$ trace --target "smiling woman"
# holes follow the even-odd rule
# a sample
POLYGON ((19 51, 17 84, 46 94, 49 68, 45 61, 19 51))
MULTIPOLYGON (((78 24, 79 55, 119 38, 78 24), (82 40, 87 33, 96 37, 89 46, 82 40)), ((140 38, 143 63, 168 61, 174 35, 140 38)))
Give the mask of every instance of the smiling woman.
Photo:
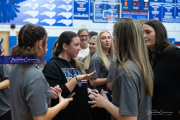
MULTIPOLYGON (((58 39, 58 45, 55 49, 55 54, 45 66, 43 70, 43 72, 49 84, 53 87, 57 85, 61 87, 62 91, 62 95, 63 97, 67 97, 73 93, 75 92, 74 98, 72 102, 69 104, 67 108, 59 113, 58 114, 53 120, 57 120, 61 119, 68 120, 74 120, 72 119, 79 120, 90 120, 90 107, 88 107, 88 98, 87 87, 88 87, 86 78, 87 79, 88 79, 96 72, 93 72, 89 74, 85 74, 85 71, 83 67, 82 63, 75 59, 73 58, 77 57, 79 51, 81 50, 80 45, 80 40, 76 33, 70 31, 66 31, 62 33, 58 39), (84 74, 86 75, 81 75, 84 74)), ((55 99, 51 101, 51 106, 55 106, 59 103, 59 99, 55 99)))

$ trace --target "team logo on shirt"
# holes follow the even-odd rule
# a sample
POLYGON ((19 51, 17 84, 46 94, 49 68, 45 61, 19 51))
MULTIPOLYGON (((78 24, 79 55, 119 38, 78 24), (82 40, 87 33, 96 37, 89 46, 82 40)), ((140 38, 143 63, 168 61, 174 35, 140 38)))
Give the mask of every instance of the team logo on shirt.
MULTIPOLYGON (((74 77, 78 75, 82 75, 82 73, 80 71, 75 68, 62 68, 63 73, 64 73, 67 80, 68 81, 69 81, 74 77)), ((82 80, 81 83, 87 83, 87 80, 82 80)))

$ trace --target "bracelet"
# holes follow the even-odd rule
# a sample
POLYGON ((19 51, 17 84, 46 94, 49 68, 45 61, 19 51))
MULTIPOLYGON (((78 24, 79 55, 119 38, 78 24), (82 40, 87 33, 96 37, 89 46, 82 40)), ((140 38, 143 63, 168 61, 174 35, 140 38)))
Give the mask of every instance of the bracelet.
POLYGON ((79 82, 76 76, 75 77, 77 81, 78 82, 79 82))

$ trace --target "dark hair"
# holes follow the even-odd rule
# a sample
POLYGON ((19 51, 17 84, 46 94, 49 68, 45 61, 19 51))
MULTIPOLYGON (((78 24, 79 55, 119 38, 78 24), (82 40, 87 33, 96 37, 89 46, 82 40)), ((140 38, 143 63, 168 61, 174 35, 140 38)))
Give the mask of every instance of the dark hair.
MULTIPOLYGON (((18 45, 12 48, 11 55, 14 56, 37 56, 37 52, 35 50, 35 44, 36 42, 42 40, 43 42, 43 46, 44 52, 45 54, 45 49, 44 47, 46 42, 47 34, 46 30, 41 26, 36 25, 32 24, 27 24, 25 25, 21 28, 19 33, 18 36, 18 45)), ((27 64, 23 64, 24 66, 28 66, 27 64)))
POLYGON ((92 31, 89 32, 90 38, 93 36, 97 36, 98 32, 92 31))
POLYGON ((56 49, 54 49, 58 46, 55 45, 58 43, 58 39, 57 39, 54 44, 53 46, 52 55, 53 57, 55 54, 56 49))
POLYGON ((167 35, 167 33, 166 29, 162 23, 160 21, 156 20, 150 20, 146 22, 143 25, 145 24, 151 26, 153 28, 154 28, 156 35, 156 43, 154 52, 152 54, 151 63, 153 67, 155 66, 158 58, 165 53, 165 51, 169 50, 173 45, 169 42, 167 35))
POLYGON ((62 33, 58 39, 58 46, 56 48, 54 55, 57 56, 62 52, 63 44, 66 43, 68 45, 71 43, 73 38, 79 36, 77 34, 71 31, 66 31, 62 33))
POLYGON ((36 42, 42 40, 43 40, 43 45, 44 51, 45 53, 45 47, 44 49, 45 43, 47 36, 46 30, 42 27, 37 25, 31 24, 27 24, 25 25, 21 28, 19 33, 18 36, 18 45, 14 47, 13 48, 11 52, 11 55, 14 56, 36 56, 37 54, 34 47, 36 42))

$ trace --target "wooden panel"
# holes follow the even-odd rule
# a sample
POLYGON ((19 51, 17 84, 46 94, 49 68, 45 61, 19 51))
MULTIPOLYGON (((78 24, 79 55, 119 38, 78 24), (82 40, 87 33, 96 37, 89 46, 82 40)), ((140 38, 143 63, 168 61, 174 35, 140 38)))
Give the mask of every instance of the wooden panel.
POLYGON ((4 31, 0 31, 0 39, 3 38, 4 38, 2 45, 1 43, 2 47, 3 49, 4 47, 5 52, 5 56, 8 56, 9 54, 9 32, 4 31))

